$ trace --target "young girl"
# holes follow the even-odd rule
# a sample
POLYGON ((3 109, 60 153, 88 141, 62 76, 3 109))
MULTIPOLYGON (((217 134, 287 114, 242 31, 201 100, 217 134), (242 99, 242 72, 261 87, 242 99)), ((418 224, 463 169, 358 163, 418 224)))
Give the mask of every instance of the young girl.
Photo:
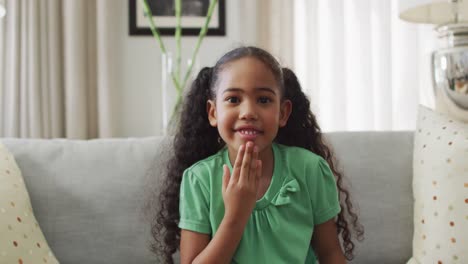
POLYGON ((322 134, 314 116, 309 109, 309 103, 292 71, 281 67, 271 54, 257 47, 243 47, 231 51, 223 56, 213 68, 205 68, 201 70, 184 100, 179 127, 174 138, 174 152, 167 166, 166 183, 160 197, 162 204, 151 230, 155 240, 152 249, 167 263, 173 263, 172 256, 179 248, 181 263, 313 263, 318 259, 320 263, 342 263, 353 258, 354 242, 350 239, 354 230, 359 239, 364 233, 353 210, 348 192, 342 185, 342 175, 337 171, 331 150, 323 143, 322 134))

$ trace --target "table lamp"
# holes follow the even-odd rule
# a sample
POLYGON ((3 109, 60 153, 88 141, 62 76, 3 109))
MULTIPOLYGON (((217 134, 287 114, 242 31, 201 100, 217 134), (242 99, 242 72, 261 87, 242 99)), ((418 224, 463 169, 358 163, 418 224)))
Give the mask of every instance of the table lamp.
POLYGON ((444 112, 448 112, 453 114, 465 121, 468 121, 468 0, 399 0, 399 17, 407 22, 436 24, 435 30, 443 44, 443 47, 433 52, 432 57, 431 69, 436 103, 437 107, 445 108, 444 112))

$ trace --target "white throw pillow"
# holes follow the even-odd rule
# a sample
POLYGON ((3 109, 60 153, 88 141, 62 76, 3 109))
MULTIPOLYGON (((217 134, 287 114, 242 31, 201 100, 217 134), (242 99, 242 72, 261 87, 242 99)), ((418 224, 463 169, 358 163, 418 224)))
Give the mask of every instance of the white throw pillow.
POLYGON ((16 263, 20 264, 35 263, 58 263, 50 249, 35 217, 32 209, 29 196, 20 171, 12 155, 0 141, 0 263, 16 263))
POLYGON ((438 113, 420 105, 414 143, 413 170, 414 220, 413 255, 408 263, 438 263, 442 264, 449 263, 468 263, 468 124, 458 121, 444 114, 438 113))

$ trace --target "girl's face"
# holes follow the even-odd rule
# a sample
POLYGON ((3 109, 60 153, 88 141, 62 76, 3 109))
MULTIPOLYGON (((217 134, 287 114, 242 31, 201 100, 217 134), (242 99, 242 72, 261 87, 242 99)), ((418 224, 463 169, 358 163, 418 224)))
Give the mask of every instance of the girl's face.
POLYGON ((221 137, 228 146, 230 154, 237 153, 239 146, 249 141, 254 142, 258 147, 260 153, 264 150, 270 147, 272 142, 276 136, 279 128, 285 126, 288 118, 291 112, 291 102, 288 100, 281 101, 281 95, 280 88, 272 72, 264 63, 257 59, 252 57, 245 57, 226 64, 220 72, 216 87, 216 97, 215 101, 209 100, 207 106, 208 115, 210 123, 213 127, 217 127, 221 137))

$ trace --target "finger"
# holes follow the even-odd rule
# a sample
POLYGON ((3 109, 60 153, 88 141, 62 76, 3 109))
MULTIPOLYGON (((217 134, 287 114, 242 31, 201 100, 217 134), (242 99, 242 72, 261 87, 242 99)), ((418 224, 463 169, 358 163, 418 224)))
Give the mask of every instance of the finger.
POLYGON ((258 156, 259 155, 258 151, 258 147, 256 146, 255 146, 253 148, 252 158, 250 164, 249 181, 251 182, 255 182, 256 180, 256 171, 258 156))
POLYGON ((245 181, 246 184, 248 181, 251 164, 253 145, 253 143, 251 142, 247 142, 243 159, 240 172, 239 181, 245 181))
POLYGON ((258 186, 258 182, 259 182, 262 176, 262 162, 261 160, 257 160, 256 173, 256 186, 258 186))
POLYGON ((245 151, 245 146, 243 145, 242 144, 239 148, 238 152, 233 169, 231 177, 231 181, 232 180, 236 182, 239 180, 239 175, 240 175, 243 158, 245 151))
POLYGON ((229 183, 230 173, 228 166, 225 163, 223 166, 223 173, 222 186, 222 190, 224 194, 226 190, 229 183))

